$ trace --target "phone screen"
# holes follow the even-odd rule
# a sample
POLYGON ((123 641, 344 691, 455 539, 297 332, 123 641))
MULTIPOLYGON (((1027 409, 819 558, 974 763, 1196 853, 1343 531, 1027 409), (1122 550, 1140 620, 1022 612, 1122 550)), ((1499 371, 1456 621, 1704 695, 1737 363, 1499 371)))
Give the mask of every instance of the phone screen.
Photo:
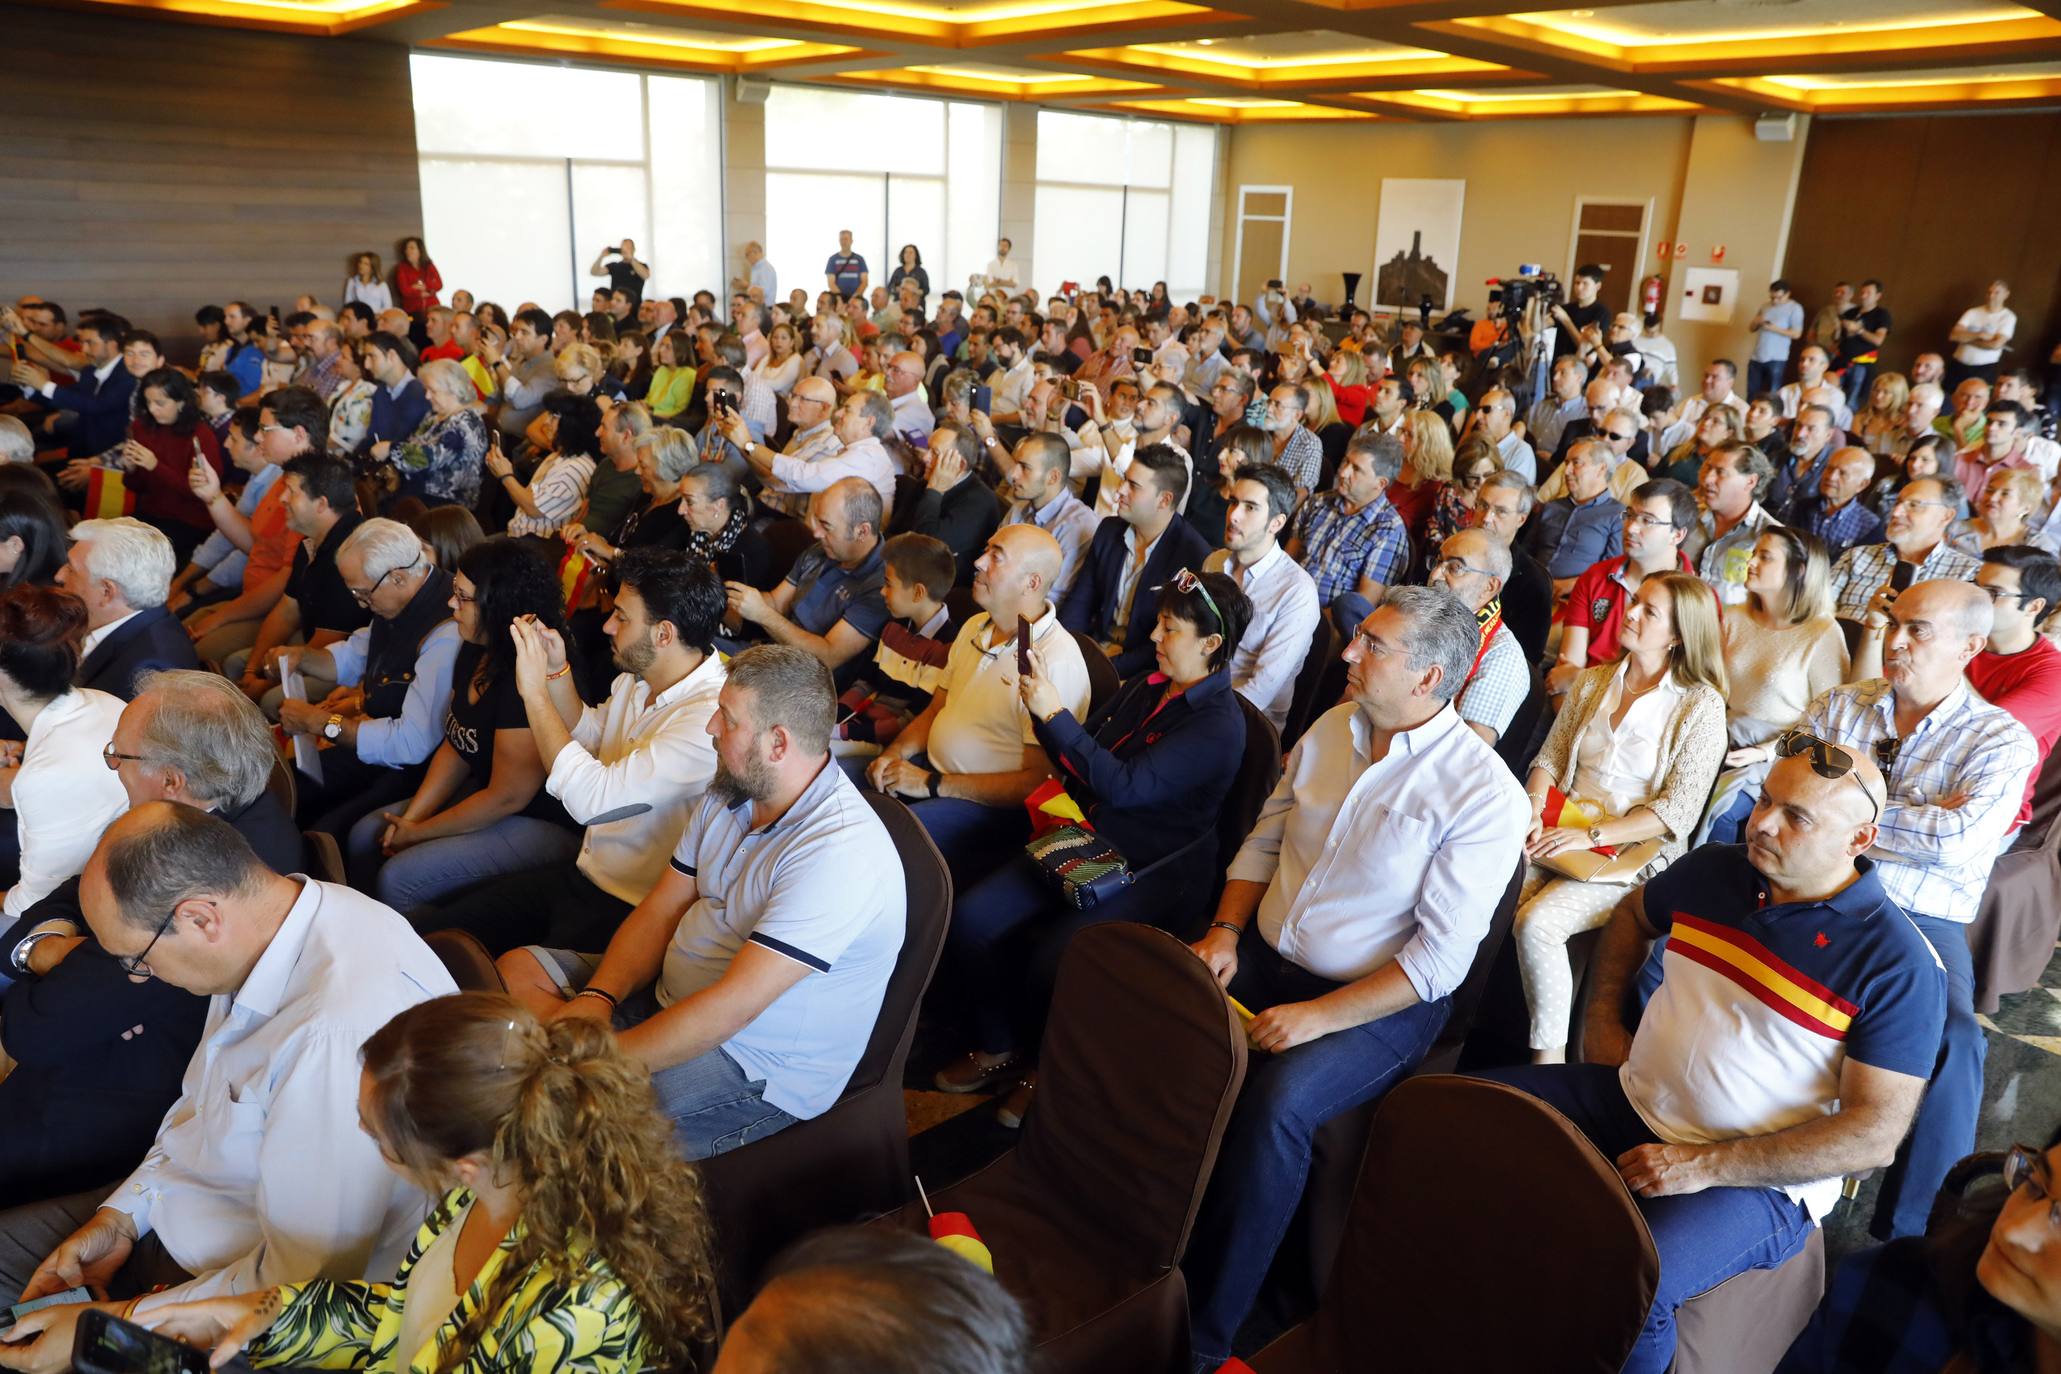
POLYGON ((208 1374, 208 1358, 206 1353, 168 1337, 160 1336, 133 1324, 109 1317, 103 1322, 93 1322, 90 1328, 81 1328, 89 1336, 77 1357, 78 1366, 112 1374, 208 1374))
POLYGON ((1133 350, 1133 363, 1139 367, 1150 367, 1154 361, 1154 354, 1152 349, 1144 347, 1138 347, 1133 350))
POLYGON ((1030 654, 1032 644, 1030 623, 1025 619, 1019 618, 1017 637, 1017 663, 1020 674, 1029 674, 1032 670, 1030 654))
POLYGON ((1914 582, 1918 566, 1899 559, 1893 566, 1890 583, 1893 589, 1900 591, 1907 589, 1914 582))

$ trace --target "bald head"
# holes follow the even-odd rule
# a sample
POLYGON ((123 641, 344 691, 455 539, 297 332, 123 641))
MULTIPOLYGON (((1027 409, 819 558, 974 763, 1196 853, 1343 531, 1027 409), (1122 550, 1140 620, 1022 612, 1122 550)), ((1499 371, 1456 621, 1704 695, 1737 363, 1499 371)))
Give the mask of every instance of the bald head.
POLYGON ((1944 699, 1963 678, 1966 667, 1985 648, 1994 623, 1994 609, 1985 591, 1972 583, 1947 578, 1918 582, 1901 592, 1885 610, 1889 620, 1883 639, 1883 675, 1902 704, 1927 708, 1944 699))
POLYGON ((1023 523, 1000 527, 991 538, 976 563, 972 590, 975 602, 988 612, 999 627, 1012 628, 1019 619, 1035 620, 1040 617, 1064 562, 1060 546, 1051 534, 1033 524, 1023 523))
POLYGON ((802 379, 794 384, 790 394, 790 404, 797 399, 815 402, 827 407, 835 407, 837 399, 833 386, 827 379, 811 376, 802 379))
POLYGON ((1886 783, 1867 749, 1824 741, 1799 741, 1805 748, 1773 764, 1744 832, 1749 861, 1777 890, 1778 901, 1794 901, 1830 896, 1856 877, 1855 860, 1874 844, 1881 810, 1886 801, 1886 783))

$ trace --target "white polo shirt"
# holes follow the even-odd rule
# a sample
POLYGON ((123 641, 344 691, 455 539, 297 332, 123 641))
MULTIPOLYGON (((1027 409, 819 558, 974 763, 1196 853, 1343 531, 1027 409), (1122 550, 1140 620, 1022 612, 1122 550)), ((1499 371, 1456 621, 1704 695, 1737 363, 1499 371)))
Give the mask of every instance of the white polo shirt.
MULTIPOLYGON (((931 725, 926 752, 932 764, 943 773, 1008 773, 1022 769, 1024 747, 1036 745, 1031 719, 1018 694, 1014 635, 990 648, 991 617, 985 611, 972 616, 956 636, 938 691, 947 695, 931 725)), ((1032 642, 1065 706, 1078 718, 1086 717, 1091 685, 1082 652, 1070 632, 1060 625, 1053 605, 1049 601, 1032 627, 1032 642)))
POLYGON ((655 996, 663 1008, 716 984, 747 941, 804 965, 812 972, 791 986, 721 1047, 751 1079, 765 1081, 764 1100, 799 1119, 813 1118, 834 1105, 869 1042, 905 934, 906 892, 901 860, 884 826, 842 771, 826 758, 816 777, 784 815, 767 827, 752 830, 750 801, 727 805, 708 794, 699 799, 672 855, 672 868, 695 879, 699 896, 682 916, 665 956, 655 996))

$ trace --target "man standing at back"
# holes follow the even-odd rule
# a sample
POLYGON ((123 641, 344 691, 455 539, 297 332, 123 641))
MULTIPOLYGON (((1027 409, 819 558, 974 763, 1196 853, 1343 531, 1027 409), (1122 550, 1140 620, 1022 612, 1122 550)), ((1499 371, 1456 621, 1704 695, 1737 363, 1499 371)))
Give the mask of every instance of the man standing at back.
POLYGON ((865 294, 870 282, 870 275, 865 259, 853 251, 853 235, 850 229, 839 231, 839 250, 827 260, 825 270, 826 286, 846 301, 865 294))

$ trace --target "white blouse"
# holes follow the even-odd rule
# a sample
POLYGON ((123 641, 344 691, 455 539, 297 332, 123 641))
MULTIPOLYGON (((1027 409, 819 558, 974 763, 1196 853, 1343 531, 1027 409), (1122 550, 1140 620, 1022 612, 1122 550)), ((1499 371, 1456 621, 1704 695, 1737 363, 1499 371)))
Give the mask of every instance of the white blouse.
POLYGON ((553 454, 536 470, 529 485, 529 493, 539 512, 535 517, 518 508, 508 523, 506 532, 512 536, 546 536, 554 534, 580 511, 596 465, 592 456, 553 454))
POLYGON ((773 364, 770 354, 751 364, 746 375, 761 381, 777 395, 787 395, 800 376, 801 368, 801 354, 791 354, 785 363, 773 364))
POLYGON ((127 796, 117 774, 106 766, 102 751, 111 739, 125 703, 118 697, 93 689, 74 689, 53 700, 35 718, 28 731, 21 765, 13 784, 12 799, 21 857, 18 882, 7 892, 0 909, 12 921, 64 881, 81 873, 105 828, 128 808, 127 796))
POLYGON ((1613 729, 1610 722, 1622 699, 1628 659, 1620 662, 1608 688, 1575 745, 1574 796, 1600 806, 1612 817, 1619 817, 1661 792, 1665 776, 1665 762, 1662 753, 1666 732, 1684 692, 1669 670, 1655 687, 1633 701, 1620 723, 1613 729))

